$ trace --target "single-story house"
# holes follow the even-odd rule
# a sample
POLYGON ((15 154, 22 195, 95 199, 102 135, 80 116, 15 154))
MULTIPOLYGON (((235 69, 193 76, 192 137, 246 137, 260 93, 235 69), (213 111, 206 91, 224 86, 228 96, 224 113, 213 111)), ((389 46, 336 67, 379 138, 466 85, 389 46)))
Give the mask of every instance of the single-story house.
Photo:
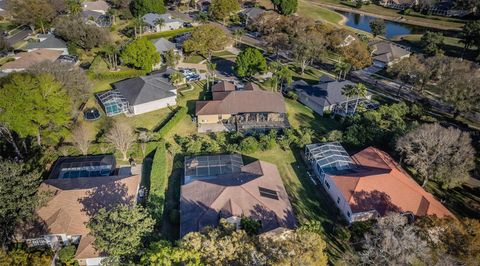
MULTIPOLYGON (((77 248, 74 258, 82 265, 92 266, 101 265, 101 261, 109 254, 100 253, 93 245, 95 238, 89 234, 90 230, 86 227, 86 223, 102 208, 110 209, 119 204, 136 204, 140 181, 140 175, 127 176, 99 176, 79 177, 73 176, 60 178, 46 179, 40 186, 40 191, 50 192, 51 196, 46 205, 37 210, 38 219, 33 223, 19 229, 22 238, 29 247, 41 247, 48 246, 55 249, 64 245, 75 244, 77 248)), ((78 157, 81 164, 83 157, 78 157)))
POLYGON ((393 212, 410 214, 416 216, 435 215, 439 217, 449 216, 454 217, 452 213, 447 209, 431 194, 427 192, 419 185, 386 153, 373 147, 369 147, 351 156, 345 150, 337 141, 328 143, 310 144, 305 147, 305 155, 321 184, 339 209, 345 219, 350 222, 372 219, 393 212))
POLYGON ((281 93, 261 90, 258 86, 253 83, 248 83, 242 88, 237 88, 233 83, 226 81, 221 81, 212 87, 212 101, 196 101, 196 112, 198 127, 198 131, 202 133, 208 132, 227 131, 249 131, 273 129, 283 129, 289 127, 285 106, 284 99, 281 93))
POLYGON ((136 115, 141 114, 171 106, 176 105, 176 95, 177 97, 176 87, 165 77, 165 73, 159 73, 150 75, 123 80, 112 84, 113 90, 97 94, 97 97, 102 105, 108 117, 123 113, 131 115, 136 115))
POLYGON ((35 38, 31 38, 28 43, 26 47, 27 52, 31 52, 40 49, 44 49, 62 51, 62 55, 68 55, 68 51, 67 44, 63 40, 58 38, 54 35, 50 33, 46 34, 38 34, 35 38))
POLYGON ((160 32, 164 31, 175 30, 183 27, 185 21, 175 18, 174 18, 169 14, 168 13, 164 14, 149 13, 145 14, 142 18, 148 29, 148 31, 155 32, 160 32), (159 21, 163 22, 159 24, 159 21))
POLYGON ((185 179, 181 187, 180 206, 180 237, 190 232, 200 231, 205 226, 217 226, 222 218, 238 226, 242 216, 261 221, 260 234, 280 227, 289 228, 294 228, 296 224, 294 213, 277 167, 273 164, 258 160, 247 165, 243 164, 242 156, 237 154, 225 155, 197 156, 185 157, 185 179))
POLYGON ((49 177, 51 179, 73 178, 84 177, 90 177, 109 176, 114 175, 116 167, 116 161, 114 155, 94 155, 90 156, 61 157, 57 159, 51 170, 49 177))
POLYGON ((84 2, 82 8, 81 14, 84 20, 88 23, 90 23, 99 27, 111 27, 111 22, 110 18, 107 13, 110 7, 107 2, 100 0, 99 1, 89 2, 84 2))
POLYGON ((7 73, 23 71, 34 65, 44 61, 48 61, 52 62, 58 59, 63 53, 62 51, 45 49, 41 49, 35 50, 31 52, 23 52, 15 55, 15 61, 8 62, 1 66, 0 68, 3 72, 7 73))
POLYGON ((168 39, 164 38, 160 38, 152 41, 158 53, 159 52, 161 54, 170 50, 173 50, 177 52, 179 51, 176 46, 175 43, 169 41, 168 39))
MULTIPOLYGON (((355 84, 347 80, 336 80, 325 75, 320 78, 320 82, 315 85, 311 85, 301 79, 292 83, 292 88, 296 91, 299 101, 310 108, 318 114, 322 115, 326 112, 337 112, 341 114, 340 109, 344 110, 348 99, 348 107, 353 113, 355 103, 358 97, 355 96, 347 98, 343 93, 343 88, 348 85, 355 86, 355 84)), ((371 99, 371 94, 368 94, 367 97, 361 100, 367 100, 371 99)))
POLYGON ((251 7, 253 8, 247 8, 243 10, 240 14, 244 19, 245 21, 245 25, 247 26, 258 18, 264 13, 267 12, 267 11, 261 8, 255 7, 251 7))
POLYGON ((96 0, 98 1, 84 1, 82 5, 84 5, 82 7, 83 11, 91 11, 103 14, 105 15, 108 11, 110 7, 108 3, 106 1, 100 0, 96 0))
POLYGON ((381 41, 377 42, 373 42, 369 44, 371 48, 371 54, 373 61, 374 66, 382 68, 393 65, 403 59, 409 57, 411 53, 408 48, 388 41, 381 41))

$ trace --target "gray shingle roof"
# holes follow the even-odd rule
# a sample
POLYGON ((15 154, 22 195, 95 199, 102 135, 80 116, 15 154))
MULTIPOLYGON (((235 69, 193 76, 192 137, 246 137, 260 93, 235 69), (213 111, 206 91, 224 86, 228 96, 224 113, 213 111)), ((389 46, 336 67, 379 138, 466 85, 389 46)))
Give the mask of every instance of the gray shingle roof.
POLYGON ((160 14, 152 13, 148 13, 142 17, 143 21, 147 24, 153 27, 154 26, 156 26, 155 22, 159 19, 163 19, 165 23, 173 22, 177 22, 182 23, 185 21, 179 19, 173 18, 168 14, 160 14))
POLYGON ((410 54, 410 51, 399 45, 395 44, 394 43, 385 41, 375 43, 371 44, 371 45, 373 49, 372 56, 373 54, 373 59, 376 60, 386 63, 392 62, 393 61, 399 59, 404 56, 410 54))
MULTIPOLYGON (((328 106, 341 103, 346 101, 348 99, 342 94, 343 88, 347 85, 353 85, 355 84, 347 80, 341 81, 333 80, 330 78, 320 79, 319 83, 313 86, 308 84, 304 81, 297 81, 292 84, 292 87, 297 90, 302 91, 309 97, 309 100, 313 101, 321 106, 328 106)), ((356 99, 356 97, 352 97, 348 100, 356 99)))
POLYGON ((132 106, 141 104, 165 98, 171 97, 177 95, 173 92, 177 89, 164 77, 164 73, 160 73, 151 75, 140 77, 132 78, 120 81, 112 84, 113 88, 119 91, 129 103, 131 107, 132 106))
POLYGON ((248 8, 243 11, 243 13, 248 19, 253 20, 257 18, 265 12, 266 12, 265 10, 257 7, 252 7, 254 8, 248 8))
POLYGON ((48 49, 66 49, 67 47, 66 43, 62 40, 56 37, 52 34, 38 34, 38 39, 42 40, 40 41, 33 41, 28 43, 27 48, 28 49, 39 49, 43 48, 48 49))
POLYGON ((175 44, 169 41, 165 38, 161 38, 154 41, 153 42, 154 45, 159 53, 162 53, 176 48, 175 44))

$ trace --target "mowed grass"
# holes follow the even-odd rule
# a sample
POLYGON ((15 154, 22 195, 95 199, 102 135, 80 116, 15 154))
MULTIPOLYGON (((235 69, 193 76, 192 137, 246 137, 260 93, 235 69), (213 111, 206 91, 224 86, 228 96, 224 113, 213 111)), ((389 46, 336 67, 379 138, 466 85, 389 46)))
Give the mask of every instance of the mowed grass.
POLYGON ((316 20, 321 20, 329 22, 334 24, 338 24, 343 20, 343 16, 340 14, 331 10, 324 8, 314 4, 310 1, 302 0, 300 0, 298 4, 298 8, 297 13, 303 16, 316 20))

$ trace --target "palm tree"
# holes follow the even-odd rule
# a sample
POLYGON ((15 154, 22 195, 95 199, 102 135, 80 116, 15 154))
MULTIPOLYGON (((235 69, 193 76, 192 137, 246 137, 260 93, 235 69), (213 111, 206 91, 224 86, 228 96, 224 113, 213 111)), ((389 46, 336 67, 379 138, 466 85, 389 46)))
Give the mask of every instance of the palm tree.
POLYGON ((207 76, 206 74, 207 81, 206 85, 207 87, 207 91, 209 91, 209 85, 210 87, 209 80, 210 74, 211 76, 213 72, 216 68, 216 64, 211 62, 208 62, 206 63, 207 67, 207 76))
POLYGON ((82 5, 81 7, 80 3, 73 1, 69 1, 69 6, 70 12, 72 15, 76 15, 80 13, 82 10, 82 5))
POLYGON ((101 47, 101 51, 103 55, 107 61, 110 70, 116 70, 118 65, 118 48, 113 44, 106 44, 101 47))
POLYGON ((365 85, 361 83, 357 83, 354 87, 354 90, 357 97, 353 113, 355 114, 356 110, 357 110, 358 104, 360 98, 364 98, 366 97, 368 92, 366 87, 365 85))
POLYGON ((133 19, 133 24, 135 35, 136 38, 138 35, 142 35, 142 29, 144 25, 144 22, 142 18, 141 17, 137 17, 133 19), (137 31, 137 26, 139 29, 139 31, 137 31))
POLYGON ((347 85, 345 85, 342 89, 342 95, 346 96, 347 99, 345 103, 345 116, 349 115, 348 114, 348 102, 350 98, 351 97, 355 95, 356 95, 356 91, 354 86, 349 84, 347 85))
POLYGON ((171 83, 175 85, 175 86, 181 83, 184 79, 184 75, 181 73, 177 71, 176 71, 172 73, 171 73, 169 77, 171 83))
POLYGON ((158 18, 160 19, 156 19, 154 22, 155 25, 158 26, 160 32, 162 29, 162 28, 165 24, 165 20, 162 18, 158 18))
POLYGON ((343 79, 345 79, 347 75, 351 68, 351 65, 345 62, 339 62, 337 63, 336 63, 334 67, 335 67, 334 72, 338 73, 338 79, 341 79, 343 76, 343 79))

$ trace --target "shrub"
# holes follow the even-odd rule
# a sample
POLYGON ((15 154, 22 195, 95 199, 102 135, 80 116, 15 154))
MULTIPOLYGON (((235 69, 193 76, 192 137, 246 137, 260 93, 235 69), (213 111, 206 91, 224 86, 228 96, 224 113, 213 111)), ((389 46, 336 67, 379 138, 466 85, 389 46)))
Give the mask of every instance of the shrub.
POLYGON ((255 137, 250 136, 248 137, 247 137, 241 141, 239 147, 241 152, 246 153, 253 153, 259 150, 259 144, 255 137))
POLYGON ((156 228, 158 228, 162 219, 164 203, 165 199, 165 192, 168 182, 167 171, 166 148, 165 142, 161 140, 158 145, 153 158, 151 171, 150 174, 150 190, 147 205, 148 209, 152 216, 157 222, 156 228))
POLYGON ((71 264, 73 263, 76 250, 76 247, 73 245, 69 245, 60 249, 58 255, 59 261, 64 264, 71 264))
POLYGON ((181 107, 176 110, 176 111, 174 115, 165 123, 165 125, 156 132, 155 135, 157 139, 161 139, 165 137, 165 135, 173 129, 180 121, 184 119, 187 114, 188 110, 186 107, 181 107))
POLYGON ((96 72, 88 70, 87 75, 91 78, 99 80, 116 79, 130 78, 135 77, 146 75, 147 72, 140 70, 129 69, 129 70, 120 71, 116 72, 96 72))
POLYGON ((177 209, 171 209, 169 213, 169 220, 171 224, 179 224, 180 216, 179 210, 177 209))
POLYGON ((193 27, 191 28, 184 28, 168 31, 161 32, 145 35, 145 39, 146 37, 149 41, 150 40, 161 38, 168 38, 184 33, 193 31, 194 28, 193 27))

